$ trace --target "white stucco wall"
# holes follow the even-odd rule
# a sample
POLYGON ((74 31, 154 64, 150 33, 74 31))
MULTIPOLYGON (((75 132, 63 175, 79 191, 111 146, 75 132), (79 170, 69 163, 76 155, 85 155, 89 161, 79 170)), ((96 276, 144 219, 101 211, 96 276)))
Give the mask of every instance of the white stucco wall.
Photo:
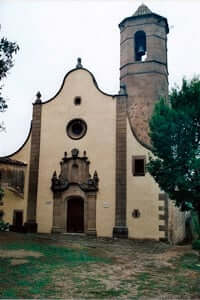
POLYGON ((79 149, 81 157, 85 149, 90 163, 90 172, 92 176, 96 169, 99 177, 99 191, 97 195, 97 235, 102 236, 112 236, 112 230, 114 225, 115 205, 115 142, 116 136, 115 132, 116 122, 116 99, 102 93, 97 89, 89 72, 80 69, 70 73, 67 77, 61 90, 57 96, 51 101, 42 105, 41 139, 38 190, 37 220, 39 232, 51 232, 52 227, 53 201, 53 195, 50 189, 52 173, 56 170, 57 174, 61 173, 59 163, 63 156, 65 150, 70 155, 73 148, 79 149), (87 133, 81 140, 73 140, 66 135, 66 126, 71 119, 79 118, 84 120, 87 124, 87 133), (81 105, 74 105, 74 97, 81 96, 81 105))
POLYGON ((129 232, 129 238, 148 239, 157 239, 164 237, 164 232, 159 231, 159 225, 164 225, 164 221, 159 219, 159 205, 161 205, 161 201, 158 200, 159 191, 160 191, 158 186, 150 174, 146 172, 145 176, 133 176, 132 169, 132 156, 146 156, 146 161, 148 161, 148 154, 150 151, 142 146, 136 139, 133 135, 130 127, 128 119, 127 121, 127 224, 129 232), (133 209, 138 209, 140 212, 140 217, 135 219, 132 215, 133 209))

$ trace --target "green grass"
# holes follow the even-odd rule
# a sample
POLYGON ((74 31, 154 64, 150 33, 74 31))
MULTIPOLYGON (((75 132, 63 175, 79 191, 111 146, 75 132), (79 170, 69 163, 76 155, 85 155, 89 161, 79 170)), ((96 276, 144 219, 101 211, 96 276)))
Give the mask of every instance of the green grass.
POLYGON ((148 267, 148 272, 141 272, 135 276, 135 280, 137 284, 137 298, 144 297, 152 297, 160 294, 161 293, 167 293, 173 295, 179 296, 192 295, 200 295, 200 274, 198 275, 199 271, 200 272, 199 259, 198 255, 194 253, 188 253, 178 258, 172 259, 173 267, 167 266, 158 267, 154 266, 151 272, 148 267), (191 279, 185 271, 195 271, 197 276, 191 279))
POLYGON ((52 279, 53 273, 60 268, 69 268, 73 269, 77 266, 93 263, 108 262, 108 260, 104 260, 98 257, 92 256, 83 251, 78 251, 61 247, 50 246, 48 245, 30 242, 26 241, 26 244, 18 243, 9 244, 5 246, 0 249, 17 250, 21 249, 34 251, 42 253, 44 255, 38 258, 31 256, 24 258, 28 260, 28 263, 12 266, 10 263, 12 258, 0 258, 0 298, 8 299, 11 298, 31 298, 38 296, 41 298, 47 298, 51 296, 60 297, 52 279))
POLYGON ((184 255, 180 258, 179 263, 179 264, 182 268, 187 269, 198 271, 200 272, 200 257, 196 255, 198 254, 192 253, 188 253, 184 255))
POLYGON ((9 243, 5 246, 0 246, 0 249, 11 250, 23 250, 39 252, 43 255, 37 258, 33 256, 23 257, 29 262, 13 266, 11 263, 12 258, 0 258, 0 299, 49 298, 57 298, 98 299, 118 299, 123 298, 128 299, 155 298, 165 294, 174 297, 194 297, 198 298, 200 294, 200 274, 199 259, 198 255, 193 252, 178 257, 174 257, 171 261, 171 265, 160 265, 153 260, 143 264, 146 268, 134 274, 134 271, 129 273, 128 277, 124 277, 120 271, 114 272, 115 268, 116 260, 111 261, 103 257, 101 252, 97 255, 90 254, 85 250, 77 250, 56 246, 49 245, 45 243, 34 242, 28 239, 23 242, 9 243), (64 282, 64 290, 62 285, 64 282))
POLYGON ((74 281, 76 287, 75 292, 77 297, 82 299, 83 298, 91 299, 98 298, 98 299, 105 298, 107 299, 111 297, 118 297, 122 295, 126 295, 128 292, 122 285, 118 288, 107 288, 106 286, 98 276, 97 275, 95 279, 90 277, 86 278, 83 280, 78 277, 73 277, 73 283, 74 281))

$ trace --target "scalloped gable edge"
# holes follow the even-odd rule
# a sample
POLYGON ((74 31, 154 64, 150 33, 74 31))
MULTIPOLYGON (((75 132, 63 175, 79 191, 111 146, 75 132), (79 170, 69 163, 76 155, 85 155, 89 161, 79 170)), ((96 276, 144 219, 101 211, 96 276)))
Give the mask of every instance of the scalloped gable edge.
MULTIPOLYGON (((95 77, 92 72, 85 68, 75 68, 73 69, 68 72, 67 73, 64 77, 64 78, 60 87, 56 94, 48 100, 40 103, 42 104, 42 105, 50 102, 54 100, 59 94, 63 88, 63 87, 65 83, 65 81, 67 78, 71 73, 76 71, 83 70, 89 73, 92 78, 94 84, 98 91, 104 95, 109 96, 114 98, 115 97, 119 95, 117 94, 110 94, 105 92, 100 89, 95 78, 95 77)), ((33 105, 37 105, 37 103, 33 103, 33 105)))
MULTIPOLYGON (((130 128, 133 135, 139 144, 140 144, 145 148, 151 151, 152 151, 152 146, 149 145, 143 142, 139 139, 131 125, 131 123, 130 118, 128 113, 127 111, 127 116, 130 128)), ((9 155, 0 157, 0 160, 3 159, 9 158, 13 156, 19 152, 27 143, 31 135, 32 127, 32 122, 31 120, 31 124, 29 132, 27 137, 22 145, 16 151, 9 155)), ((108 96, 118 97, 122 95, 120 95, 110 95, 108 96)), ((70 72, 68 72, 63 81, 64 84, 65 79, 69 73, 70 72)), ((54 100, 53 99, 53 98, 49 100, 48 101, 54 100)), ((61 89, 59 91, 63 88, 61 86, 61 89)), ((94 76, 93 79, 95 80, 94 76)), ((88 72, 90 73, 89 70, 88 72)), ((22 161, 21 163, 23 163, 22 161)))
MULTIPOLYGON (((22 149, 27 143, 31 135, 32 129, 32 122, 31 120, 31 125, 29 131, 29 132, 23 144, 14 152, 8 155, 4 156, 0 156, 0 159, 3 159, 10 158, 22 150, 22 149)), ((28 165, 26 163, 19 161, 20 162, 24 164, 24 165, 28 165)))
MULTIPOLYGON (((117 94, 110 94, 105 92, 100 89, 95 78, 95 77, 92 72, 85 68, 75 68, 66 73, 66 75, 65 75, 60 88, 55 95, 48 100, 40 103, 40 105, 42 105, 52 101, 58 96, 62 89, 64 85, 66 79, 72 72, 80 70, 83 70, 89 73, 92 78, 94 84, 98 91, 107 96, 113 97, 119 97, 119 95, 117 94)), ((29 132, 27 137, 22 145, 14 152, 8 155, 0 157, 1 158, 9 158, 13 156, 19 152, 20 151, 21 151, 24 146, 25 146, 29 139, 31 134, 32 128, 32 122, 31 120, 31 124, 29 132)), ((33 103, 33 105, 38 105, 38 103, 33 103)))

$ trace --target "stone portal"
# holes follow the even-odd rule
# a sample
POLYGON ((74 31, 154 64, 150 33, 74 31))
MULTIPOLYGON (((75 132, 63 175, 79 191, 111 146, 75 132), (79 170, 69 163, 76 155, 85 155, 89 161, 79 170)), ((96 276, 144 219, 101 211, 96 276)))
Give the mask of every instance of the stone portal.
POLYGON ((82 157, 79 156, 79 149, 73 149, 69 158, 66 151, 60 163, 61 169, 59 176, 54 171, 52 178, 51 188, 53 193, 54 202, 53 215, 53 225, 52 232, 83 232, 89 234, 96 234, 96 198, 98 190, 99 180, 96 170, 92 178, 89 172, 89 167, 90 163, 85 150, 82 157))

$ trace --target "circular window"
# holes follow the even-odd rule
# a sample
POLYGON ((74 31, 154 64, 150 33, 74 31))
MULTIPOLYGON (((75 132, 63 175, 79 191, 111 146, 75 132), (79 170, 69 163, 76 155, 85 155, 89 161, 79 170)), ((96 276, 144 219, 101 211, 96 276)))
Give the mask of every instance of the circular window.
POLYGON ((70 138, 75 139, 80 139, 85 135, 87 130, 87 126, 85 122, 83 120, 79 119, 74 119, 69 122, 67 126, 67 133, 70 138))

